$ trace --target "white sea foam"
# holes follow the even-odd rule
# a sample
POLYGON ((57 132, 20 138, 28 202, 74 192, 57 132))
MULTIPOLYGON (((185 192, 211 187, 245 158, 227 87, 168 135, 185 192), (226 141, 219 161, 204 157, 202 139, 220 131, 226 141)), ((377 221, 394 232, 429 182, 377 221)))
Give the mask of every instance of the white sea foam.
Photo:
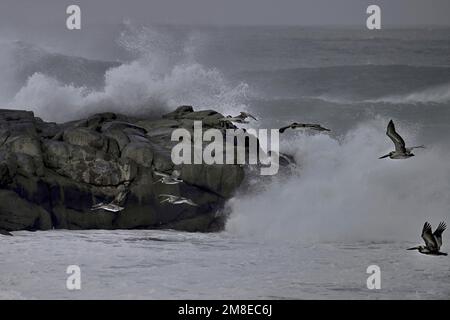
MULTIPOLYGON (((378 119, 365 123, 361 123, 339 140, 323 134, 311 136, 298 135, 286 143, 292 147, 299 165, 297 174, 285 179, 274 180, 262 192, 250 196, 240 195, 230 202, 232 214, 227 226, 228 231, 241 235, 269 239, 278 239, 300 241, 309 240, 351 240, 418 239, 423 223, 427 220, 434 224, 442 220, 448 220, 450 204, 450 174, 449 151, 432 147, 417 150, 415 157, 405 160, 378 160, 379 156, 387 153, 393 146, 384 133, 387 119, 378 119)), ((398 122, 399 128, 409 144, 416 143, 413 132, 398 122)))
POLYGON ((188 37, 185 44, 148 28, 137 28, 129 25, 127 30, 123 32, 119 39, 118 43, 136 56, 134 60, 108 70, 105 75, 105 85, 102 90, 98 90, 62 83, 53 78, 41 73, 36 73, 30 76, 25 84, 15 95, 7 107, 21 109, 25 108, 34 110, 36 114, 46 120, 59 121, 66 121, 97 112, 106 111, 125 112, 129 114, 135 114, 152 112, 156 108, 173 108, 179 105, 189 104, 202 108, 212 108, 216 110, 231 112, 245 108, 245 97, 248 86, 244 83, 230 83, 218 69, 206 67, 195 61, 195 53, 192 49, 196 37, 188 37))
POLYGON ((450 102, 450 83, 441 85, 435 86, 414 92, 402 95, 392 95, 371 100, 367 100, 367 102, 380 102, 397 104, 402 103, 410 104, 423 103, 446 103, 450 102))

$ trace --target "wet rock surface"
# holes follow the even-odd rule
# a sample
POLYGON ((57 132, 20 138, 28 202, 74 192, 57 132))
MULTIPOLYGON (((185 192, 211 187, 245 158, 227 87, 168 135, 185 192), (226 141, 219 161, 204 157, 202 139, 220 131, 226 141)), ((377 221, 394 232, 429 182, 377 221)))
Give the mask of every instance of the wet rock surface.
POLYGON ((60 124, 45 122, 29 111, 9 110, 0 109, 0 229, 4 234, 17 230, 45 230, 54 228, 75 229, 102 229, 167 228, 190 231, 215 231, 223 228, 224 220, 223 208, 226 201, 233 195, 244 179, 244 168, 240 165, 174 165, 170 158, 172 147, 179 142, 171 140, 172 131, 177 128, 185 128, 192 132, 194 121, 201 120, 204 127, 222 130, 234 127, 218 120, 224 116, 212 110, 195 111, 189 106, 183 106, 159 119, 138 119, 112 113, 96 114, 86 119, 60 124), (199 206, 161 204, 158 198, 159 194, 173 194, 192 199, 199 206), (120 205, 125 209, 118 212, 91 209, 96 203, 112 201, 120 191, 124 196, 120 205), (155 171, 171 174, 175 170, 179 170, 182 183, 170 185, 161 183, 155 171))

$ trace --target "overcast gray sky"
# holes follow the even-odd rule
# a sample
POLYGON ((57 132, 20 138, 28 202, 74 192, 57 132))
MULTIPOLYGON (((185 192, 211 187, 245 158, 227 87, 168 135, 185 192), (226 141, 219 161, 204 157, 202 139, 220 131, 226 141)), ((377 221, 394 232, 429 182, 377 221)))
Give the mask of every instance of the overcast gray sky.
POLYGON ((65 19, 65 8, 70 4, 80 4, 82 11, 84 25, 121 22, 125 18, 129 18, 135 22, 149 24, 189 24, 250 25, 355 25, 364 24, 366 19, 365 10, 369 4, 379 4, 382 9, 382 22, 386 25, 450 25, 450 0, 0 0, 0 26, 9 28, 64 23, 65 19))

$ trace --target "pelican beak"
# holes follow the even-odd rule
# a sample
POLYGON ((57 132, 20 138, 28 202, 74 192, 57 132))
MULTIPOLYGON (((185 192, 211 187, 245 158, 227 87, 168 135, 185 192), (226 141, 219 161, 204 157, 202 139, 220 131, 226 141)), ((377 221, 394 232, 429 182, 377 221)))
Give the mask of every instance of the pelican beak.
POLYGON ((411 248, 406 249, 408 250, 417 250, 420 248, 418 247, 413 247, 411 248))

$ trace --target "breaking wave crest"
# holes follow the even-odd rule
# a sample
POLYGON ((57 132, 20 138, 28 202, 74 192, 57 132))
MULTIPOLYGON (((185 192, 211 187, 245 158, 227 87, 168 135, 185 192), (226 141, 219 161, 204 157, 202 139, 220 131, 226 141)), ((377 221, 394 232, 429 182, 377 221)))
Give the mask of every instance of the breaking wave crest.
POLYGON ((36 115, 51 121, 66 121, 97 112, 105 111, 122 112, 133 115, 146 114, 185 104, 231 112, 236 109, 245 109, 245 99, 248 86, 244 83, 231 84, 218 69, 206 67, 195 61, 195 53, 192 49, 193 38, 189 37, 182 45, 174 39, 145 27, 140 28, 127 24, 127 28, 119 38, 118 43, 135 56, 134 60, 109 68, 104 74, 104 88, 98 89, 90 86, 64 82, 43 72, 36 72, 29 76, 25 83, 7 104, 11 108, 28 108, 34 110, 36 115))
POLYGON ((421 90, 411 93, 403 95, 393 95, 380 98, 379 99, 369 100, 366 102, 396 103, 395 104, 403 103, 401 104, 431 103, 436 103, 434 104, 442 103, 446 103, 450 102, 450 83, 446 84, 432 87, 421 90))

